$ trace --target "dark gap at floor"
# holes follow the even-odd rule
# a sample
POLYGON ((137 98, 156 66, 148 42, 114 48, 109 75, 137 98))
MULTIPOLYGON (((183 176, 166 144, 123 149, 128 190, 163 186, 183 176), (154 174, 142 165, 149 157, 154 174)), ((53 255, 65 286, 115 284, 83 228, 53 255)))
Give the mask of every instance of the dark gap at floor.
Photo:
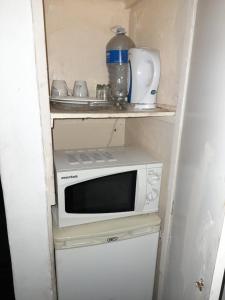
POLYGON ((0 248, 1 246, 0 255, 0 281, 1 285, 0 294, 0 299, 9 300, 15 300, 13 282, 12 272, 11 261, 9 246, 6 220, 4 203, 2 190, 1 181, 0 182, 0 248))
POLYGON ((220 295, 219 300, 222 300, 223 299, 223 295, 225 292, 225 273, 224 271, 224 275, 222 284, 221 291, 220 295))

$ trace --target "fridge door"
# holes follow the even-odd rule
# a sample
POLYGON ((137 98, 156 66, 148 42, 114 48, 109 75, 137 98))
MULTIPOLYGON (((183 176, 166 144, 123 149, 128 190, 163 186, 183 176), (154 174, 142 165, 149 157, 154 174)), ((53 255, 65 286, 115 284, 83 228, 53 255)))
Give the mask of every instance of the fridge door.
POLYGON ((58 300, 138 300, 148 300, 152 299, 157 251, 159 232, 150 233, 142 230, 140 235, 137 234, 131 238, 128 232, 125 239, 113 240, 114 233, 107 236, 111 239, 108 243, 100 243, 93 245, 87 244, 82 247, 63 248, 55 250, 57 279, 58 295, 58 300))

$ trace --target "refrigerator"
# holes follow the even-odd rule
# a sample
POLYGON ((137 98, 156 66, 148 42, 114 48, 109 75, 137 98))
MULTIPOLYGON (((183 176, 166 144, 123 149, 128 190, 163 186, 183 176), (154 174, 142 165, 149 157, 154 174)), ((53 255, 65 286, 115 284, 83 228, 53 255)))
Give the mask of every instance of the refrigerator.
POLYGON ((54 227, 54 236, 56 268, 58 296, 58 300, 144 300, 148 300, 152 299, 157 251, 160 225, 160 219, 157 214, 147 214, 133 217, 129 217, 63 228, 54 227))
POLYGON ((168 300, 199 300, 218 299, 225 262, 225 232, 223 227, 225 214, 225 14, 225 0, 198 0, 195 28, 185 106, 183 117, 183 125, 178 164, 175 193, 172 215, 171 237, 167 260, 167 270, 165 276, 162 295, 159 299, 168 300))

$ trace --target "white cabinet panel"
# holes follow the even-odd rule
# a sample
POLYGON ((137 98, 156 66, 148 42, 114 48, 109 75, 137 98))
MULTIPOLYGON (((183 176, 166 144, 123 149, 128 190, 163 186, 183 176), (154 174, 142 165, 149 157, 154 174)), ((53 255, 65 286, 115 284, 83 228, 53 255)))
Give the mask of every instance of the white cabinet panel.
POLYGON ((225 2, 221 0, 199 0, 195 33, 186 106, 184 117, 183 132, 180 152, 172 229, 170 252, 163 299, 168 300, 181 299, 186 300, 209 299, 210 291, 224 217, 225 181, 225 105, 225 22, 224 14, 225 2), (195 283, 203 278, 204 284, 202 291, 199 290, 195 283))

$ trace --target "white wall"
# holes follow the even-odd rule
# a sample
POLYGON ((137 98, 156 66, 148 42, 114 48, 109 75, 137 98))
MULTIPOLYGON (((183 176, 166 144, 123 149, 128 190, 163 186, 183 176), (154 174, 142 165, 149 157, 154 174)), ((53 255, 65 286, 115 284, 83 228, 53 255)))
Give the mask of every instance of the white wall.
POLYGON ((53 137, 54 143, 54 149, 71 149, 86 148, 99 147, 120 146, 124 145, 125 119, 98 119, 94 120, 88 119, 86 120, 55 120, 54 123, 53 137))
MULTIPOLYGON (((48 234, 48 205, 45 168, 43 140, 41 127, 39 95, 37 79, 37 71, 35 63, 35 42, 33 30, 32 7, 32 2, 28 0, 15 1, 11 0, 2 0, 0 6, 0 29, 1 41, 0 54, 2 58, 0 72, 1 89, 0 106, 0 168, 4 197, 7 220, 9 241, 11 254, 16 300, 28 300, 53 299, 51 271, 50 246, 48 234)), ((41 0, 39 2, 41 8, 41 0)))
POLYGON ((107 43, 113 35, 111 31, 111 27, 119 24, 125 26, 128 30, 129 14, 129 10, 126 10, 122 1, 107 0, 44 0, 45 6, 46 25, 49 71, 50 82, 54 79, 64 79, 68 82, 69 88, 73 87, 74 80, 87 80, 89 89, 91 94, 95 95, 96 83, 108 83, 108 75, 106 65, 106 58, 105 51, 107 43))
MULTIPOLYGON (((106 0, 67 0, 63 1, 55 0, 44 0, 45 7, 46 35, 48 54, 49 77, 50 85, 53 79, 65 79, 70 89, 73 88, 74 81, 80 79, 87 80, 89 91, 91 96, 95 96, 96 83, 108 83, 108 73, 106 65, 106 60, 105 49, 107 43, 113 35, 110 28, 119 24, 124 26, 128 31, 129 23, 129 10, 125 9, 124 1, 106 0)), ((114 125, 114 120, 89 120, 84 122, 76 121, 57 121, 53 131, 54 145, 57 149, 63 148, 98 147, 106 146, 114 125)), ((122 145, 124 141, 125 120, 119 122, 117 129, 110 146, 122 145)))

